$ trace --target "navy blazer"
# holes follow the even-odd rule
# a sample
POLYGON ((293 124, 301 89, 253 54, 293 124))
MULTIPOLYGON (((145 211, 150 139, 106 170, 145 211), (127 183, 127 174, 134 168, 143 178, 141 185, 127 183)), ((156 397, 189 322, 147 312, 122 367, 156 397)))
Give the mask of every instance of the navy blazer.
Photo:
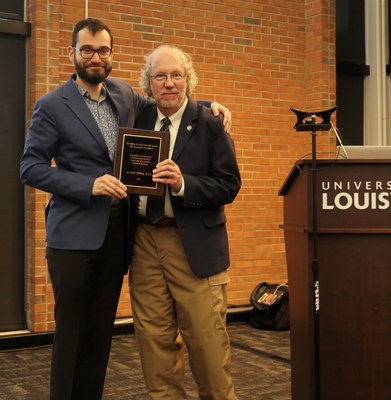
MULTIPOLYGON (((228 240, 226 226, 226 216, 224 212, 224 205, 232 202, 240 190, 241 180, 233 143, 229 135, 225 133, 221 118, 215 118, 210 109, 203 107, 190 99, 181 121, 173 152, 172 159, 180 167, 185 183, 185 193, 183 198, 170 195, 173 210, 188 261, 194 273, 201 277, 211 276, 228 268, 230 263, 228 240)), ((156 107, 151 107, 136 118, 135 127, 145 129, 154 129, 157 116, 156 107)))
MULTIPOLYGON (((112 172, 113 167, 104 138, 85 101, 72 81, 74 74, 65 84, 45 95, 36 102, 21 161, 20 170, 21 182, 52 194, 50 202, 47 207, 46 234, 47 245, 52 248, 75 250, 97 250, 102 244, 107 230, 111 201, 110 196, 91 196, 95 178, 112 172), (53 159, 56 165, 51 165, 53 159)), ((132 126, 136 115, 151 104, 151 100, 137 93, 125 82, 110 78, 105 81, 107 94, 118 113, 120 126, 132 126)))

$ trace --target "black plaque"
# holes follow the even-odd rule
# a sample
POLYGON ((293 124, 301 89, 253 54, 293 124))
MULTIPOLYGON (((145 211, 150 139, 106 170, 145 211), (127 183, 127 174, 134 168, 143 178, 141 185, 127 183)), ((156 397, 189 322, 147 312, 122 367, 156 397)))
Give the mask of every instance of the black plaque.
POLYGON ((164 184, 158 183, 152 181, 152 171, 158 163, 168 158, 170 136, 169 132, 164 132, 120 127, 114 168, 114 176, 127 186, 127 192, 137 194, 163 196, 164 192, 164 184))

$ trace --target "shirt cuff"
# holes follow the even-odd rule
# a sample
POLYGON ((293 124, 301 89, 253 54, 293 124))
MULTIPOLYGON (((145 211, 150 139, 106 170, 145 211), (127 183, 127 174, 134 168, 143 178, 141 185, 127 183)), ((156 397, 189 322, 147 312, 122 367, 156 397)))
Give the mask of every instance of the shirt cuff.
POLYGON ((175 192, 171 190, 172 195, 175 197, 184 197, 185 186, 185 182, 183 178, 182 180, 182 185, 181 189, 177 192, 175 192))

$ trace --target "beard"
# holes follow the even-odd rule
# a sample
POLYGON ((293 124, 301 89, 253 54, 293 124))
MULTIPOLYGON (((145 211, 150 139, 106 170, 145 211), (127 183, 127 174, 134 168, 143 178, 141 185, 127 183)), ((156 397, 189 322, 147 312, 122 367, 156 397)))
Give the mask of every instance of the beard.
MULTIPOLYGON (((91 84, 97 84, 101 83, 107 78, 110 73, 112 69, 112 65, 110 64, 104 64, 103 70, 93 70, 91 71, 87 69, 86 65, 78 64, 75 59, 74 65, 78 76, 85 81, 91 84)), ((92 63, 88 65, 93 65, 92 63)))
POLYGON ((185 94, 179 93, 177 98, 175 99, 166 99, 161 96, 158 95, 153 97, 160 108, 169 109, 179 109, 183 104, 185 100, 186 96, 185 94))

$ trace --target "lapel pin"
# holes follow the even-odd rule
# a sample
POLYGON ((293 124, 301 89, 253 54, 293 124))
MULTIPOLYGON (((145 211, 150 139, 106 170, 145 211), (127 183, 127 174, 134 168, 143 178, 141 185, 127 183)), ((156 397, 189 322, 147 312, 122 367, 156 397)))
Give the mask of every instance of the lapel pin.
POLYGON ((191 131, 192 130, 192 126, 191 125, 187 125, 187 128, 186 126, 187 131, 191 131))

